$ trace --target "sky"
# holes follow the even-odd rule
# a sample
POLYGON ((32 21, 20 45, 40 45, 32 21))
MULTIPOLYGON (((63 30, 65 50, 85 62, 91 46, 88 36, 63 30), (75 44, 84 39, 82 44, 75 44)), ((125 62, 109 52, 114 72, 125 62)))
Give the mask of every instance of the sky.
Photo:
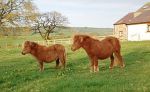
POLYGON ((43 12, 48 12, 55 11, 59 12, 63 15, 67 17, 68 17, 69 22, 68 26, 77 27, 88 27, 105 28, 113 28, 113 24, 121 18, 130 12, 134 12, 135 11, 144 5, 145 3, 150 2, 150 0, 34 0, 35 5, 36 5, 40 12, 45 13, 43 12))

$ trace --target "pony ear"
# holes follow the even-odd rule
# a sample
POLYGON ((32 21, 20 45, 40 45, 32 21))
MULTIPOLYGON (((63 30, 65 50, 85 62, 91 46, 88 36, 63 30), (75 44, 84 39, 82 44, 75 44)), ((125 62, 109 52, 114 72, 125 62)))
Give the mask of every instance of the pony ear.
POLYGON ((30 41, 25 41, 24 44, 30 44, 30 41))
POLYGON ((35 47, 36 45, 36 43, 34 42, 30 42, 31 47, 35 47))

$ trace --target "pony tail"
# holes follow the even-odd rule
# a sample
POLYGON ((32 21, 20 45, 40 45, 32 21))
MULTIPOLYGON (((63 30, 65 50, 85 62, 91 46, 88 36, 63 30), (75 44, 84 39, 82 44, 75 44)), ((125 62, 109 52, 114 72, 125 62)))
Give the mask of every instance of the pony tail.
POLYGON ((118 46, 114 49, 118 52, 120 52, 121 47, 120 42, 117 38, 116 46, 118 46))

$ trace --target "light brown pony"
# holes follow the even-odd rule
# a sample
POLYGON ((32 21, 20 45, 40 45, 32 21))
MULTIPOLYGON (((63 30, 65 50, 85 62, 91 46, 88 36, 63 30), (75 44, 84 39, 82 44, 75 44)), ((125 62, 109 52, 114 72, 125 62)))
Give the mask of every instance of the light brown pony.
POLYGON ((56 62, 56 68, 58 68, 60 63, 64 66, 62 67, 65 67, 66 57, 65 49, 64 46, 60 45, 61 44, 56 44, 48 47, 40 45, 34 42, 26 41, 25 40, 23 51, 22 49, 22 54, 24 55, 29 53, 35 57, 37 59, 40 66, 40 71, 43 71, 44 70, 43 63, 46 62, 44 63, 49 63, 55 60, 56 62))
POLYGON ((92 72, 96 72, 99 71, 98 64, 98 59, 102 60, 110 57, 111 60, 110 69, 112 69, 114 65, 114 55, 116 56, 119 61, 119 65, 122 67, 126 66, 125 65, 122 58, 120 51, 121 48, 120 43, 118 39, 114 37, 108 37, 100 41, 91 37, 87 35, 82 35, 78 34, 80 35, 75 35, 73 38, 73 44, 71 48, 72 51, 75 51, 79 49, 79 48, 83 48, 86 52, 90 59, 91 63, 91 70, 92 72))

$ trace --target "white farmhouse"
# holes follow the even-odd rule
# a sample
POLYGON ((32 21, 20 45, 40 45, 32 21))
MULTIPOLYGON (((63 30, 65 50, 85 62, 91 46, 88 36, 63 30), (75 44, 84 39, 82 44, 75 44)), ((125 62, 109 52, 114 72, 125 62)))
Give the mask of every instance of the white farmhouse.
POLYGON ((114 24, 114 35, 118 38, 122 40, 135 41, 137 41, 150 40, 150 2, 146 4, 135 12, 130 13, 125 16, 118 21, 114 24))

